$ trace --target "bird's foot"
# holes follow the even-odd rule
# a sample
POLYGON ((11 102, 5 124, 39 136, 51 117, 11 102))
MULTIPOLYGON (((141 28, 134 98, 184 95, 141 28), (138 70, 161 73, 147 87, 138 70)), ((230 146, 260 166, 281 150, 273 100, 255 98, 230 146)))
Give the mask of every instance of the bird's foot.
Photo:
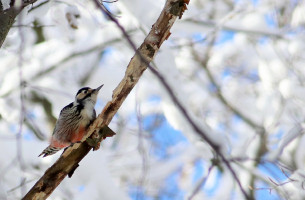
POLYGON ((116 133, 113 131, 112 131, 107 125, 103 127, 97 132, 96 130, 91 136, 91 137, 86 139, 86 142, 92 147, 94 151, 99 149, 101 141, 107 137, 111 137, 115 135, 116 133))

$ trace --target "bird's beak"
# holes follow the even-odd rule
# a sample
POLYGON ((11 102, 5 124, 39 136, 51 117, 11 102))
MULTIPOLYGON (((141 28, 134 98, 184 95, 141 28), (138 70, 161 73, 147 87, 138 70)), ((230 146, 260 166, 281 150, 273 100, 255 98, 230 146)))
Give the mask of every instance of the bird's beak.
POLYGON ((98 93, 101 88, 102 88, 104 84, 100 85, 102 86, 97 87, 94 91, 96 93, 98 93))

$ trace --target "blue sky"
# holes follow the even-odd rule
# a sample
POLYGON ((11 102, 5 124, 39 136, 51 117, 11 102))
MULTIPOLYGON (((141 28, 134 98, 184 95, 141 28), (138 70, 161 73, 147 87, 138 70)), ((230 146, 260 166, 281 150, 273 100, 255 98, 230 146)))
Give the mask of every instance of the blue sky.
MULTIPOLYGON (((158 147, 154 148, 152 152, 160 159, 171 159, 174 155, 170 155, 167 153, 169 148, 181 142, 188 145, 191 145, 180 131, 174 130, 167 121, 163 115, 162 117, 162 124, 157 128, 151 132, 152 138, 158 145, 158 147)), ((188 191, 184 191, 180 190, 178 184, 182 171, 182 165, 180 170, 174 171, 165 181, 162 186, 162 190, 159 193, 159 199, 166 200, 176 199, 175 200, 185 199, 188 191)), ((258 166, 258 168, 264 175, 265 173, 266 178, 270 178, 276 182, 280 183, 280 182, 285 180, 285 176, 282 172, 280 168, 275 165, 271 163, 263 163, 258 166)), ((200 179, 205 176, 204 172, 205 167, 210 166, 210 161, 198 160, 194 165, 194 173, 192 177, 193 183, 194 184, 200 179)), ((222 172, 215 167, 214 169, 216 173, 216 180, 212 186, 210 184, 208 188, 204 186, 201 188, 207 195, 212 197, 218 192, 219 187, 222 176, 222 172)), ((131 186, 129 189, 129 194, 132 199, 137 200, 141 199, 146 200, 150 200, 154 198, 146 195, 142 188, 139 188, 135 186, 131 186)), ((269 200, 275 200, 279 198, 274 191, 270 193, 269 189, 257 189, 256 192, 256 198, 260 200, 268 199, 269 200)), ((148 128, 154 120, 155 116, 149 116, 143 119, 143 126, 144 130, 148 128)), ((267 188, 271 187, 260 181, 256 183, 256 188, 267 188)), ((240 119, 236 118, 232 123, 241 123, 240 119)), ((233 194, 232 199, 236 199, 233 194)))

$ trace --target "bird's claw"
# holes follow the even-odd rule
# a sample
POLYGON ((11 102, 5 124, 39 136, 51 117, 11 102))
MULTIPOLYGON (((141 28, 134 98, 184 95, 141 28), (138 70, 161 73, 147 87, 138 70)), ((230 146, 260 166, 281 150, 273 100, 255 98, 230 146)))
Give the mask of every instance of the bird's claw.
POLYGON ((107 137, 111 137, 116 134, 115 132, 110 129, 106 124, 105 126, 101 128, 98 132, 96 131, 93 133, 91 137, 86 139, 86 142, 92 147, 94 151, 99 149, 100 147, 101 140, 106 138, 107 137))

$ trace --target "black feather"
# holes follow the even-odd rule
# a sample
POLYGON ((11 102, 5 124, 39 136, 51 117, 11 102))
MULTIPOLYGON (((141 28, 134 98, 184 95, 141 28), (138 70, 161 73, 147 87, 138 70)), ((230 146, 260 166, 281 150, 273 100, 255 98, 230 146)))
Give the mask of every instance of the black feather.
POLYGON ((64 110, 69 109, 73 107, 73 102, 69 104, 62 109, 61 112, 61 114, 64 110))
POLYGON ((81 104, 77 104, 76 109, 77 107, 77 112, 80 113, 84 107, 84 105, 80 103, 81 104))
POLYGON ((78 91, 76 95, 77 95, 83 91, 91 89, 92 88, 86 87, 84 87, 82 88, 78 91))

